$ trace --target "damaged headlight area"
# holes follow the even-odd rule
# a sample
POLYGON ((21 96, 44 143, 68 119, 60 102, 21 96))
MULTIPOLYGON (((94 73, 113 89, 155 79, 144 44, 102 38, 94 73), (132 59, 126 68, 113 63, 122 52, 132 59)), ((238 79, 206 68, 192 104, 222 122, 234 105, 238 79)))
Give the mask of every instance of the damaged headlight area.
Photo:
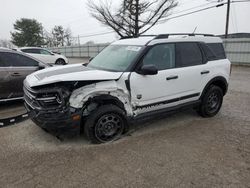
POLYGON ((54 132, 58 133, 58 132, 79 133, 80 128, 81 124, 81 112, 79 109, 75 109, 69 106, 69 98, 71 94, 70 88, 63 85, 53 85, 41 87, 35 87, 31 88, 24 84, 24 93, 25 105, 33 122, 40 127, 50 132, 54 132))
POLYGON ((69 97, 71 93, 67 88, 61 87, 63 88, 58 87, 37 89, 30 88, 26 85, 24 85, 24 97, 25 101, 32 109, 43 110, 56 109, 66 107, 68 103, 69 97))
POLYGON ((62 104, 63 100, 58 93, 44 93, 46 94, 42 94, 35 100, 39 101, 40 105, 43 107, 55 107, 62 104))

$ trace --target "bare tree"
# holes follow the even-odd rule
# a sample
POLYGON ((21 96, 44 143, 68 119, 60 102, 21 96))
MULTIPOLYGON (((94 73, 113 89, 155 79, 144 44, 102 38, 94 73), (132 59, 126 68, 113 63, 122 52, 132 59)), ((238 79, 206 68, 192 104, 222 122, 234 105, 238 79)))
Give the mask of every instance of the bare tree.
POLYGON ((112 11, 112 5, 111 1, 101 2, 95 4, 93 0, 88 0, 88 6, 90 10, 90 14, 100 22, 105 25, 111 28, 121 37, 136 37, 146 32, 150 29, 156 24, 157 24, 160 19, 168 17, 171 13, 171 10, 177 6, 178 4, 176 0, 123 0, 120 6, 117 10, 112 11))
POLYGON ((71 46, 73 42, 72 33, 70 28, 66 28, 68 29, 65 29, 64 33, 65 43, 66 41, 66 46, 71 46))

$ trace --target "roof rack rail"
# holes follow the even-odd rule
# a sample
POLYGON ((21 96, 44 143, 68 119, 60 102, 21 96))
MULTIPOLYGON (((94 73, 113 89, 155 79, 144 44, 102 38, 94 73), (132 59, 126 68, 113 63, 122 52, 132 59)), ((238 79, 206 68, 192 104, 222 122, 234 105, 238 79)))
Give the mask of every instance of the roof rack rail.
POLYGON ((120 38, 120 40, 127 39, 131 39, 141 37, 155 37, 159 35, 138 35, 140 36, 135 37, 137 36, 125 36, 120 38))
POLYGON ((163 34, 155 35, 157 36, 153 39, 160 39, 169 38, 169 36, 181 35, 196 36, 196 35, 207 36, 213 37, 216 35, 210 34, 196 33, 172 33, 168 34, 163 34))
POLYGON ((154 39, 160 39, 169 38, 169 36, 187 35, 188 36, 198 36, 196 35, 204 36, 215 37, 215 35, 211 34, 195 33, 169 33, 167 34, 150 35, 139 35, 138 37, 134 36, 125 36, 120 39, 120 40, 124 39, 128 39, 142 37, 154 37, 154 39))

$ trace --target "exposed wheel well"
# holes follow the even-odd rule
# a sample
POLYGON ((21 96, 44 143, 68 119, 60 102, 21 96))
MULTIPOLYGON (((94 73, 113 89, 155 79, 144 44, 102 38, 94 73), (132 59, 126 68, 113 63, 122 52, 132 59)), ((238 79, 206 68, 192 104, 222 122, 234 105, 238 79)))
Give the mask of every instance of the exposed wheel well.
POLYGON ((98 106, 102 105, 106 105, 111 104, 118 106, 120 108, 125 111, 125 108, 123 103, 117 98, 113 96, 109 95, 99 95, 101 96, 96 96, 92 98, 89 99, 85 105, 86 106, 90 105, 90 104, 94 103, 98 104, 98 106))
POLYGON ((214 78, 208 82, 208 83, 203 91, 202 96, 204 95, 207 90, 211 85, 215 85, 221 88, 223 92, 223 94, 224 96, 227 92, 228 88, 228 84, 225 78, 223 77, 216 77, 214 78))
MULTIPOLYGON (((96 96, 92 98, 91 98, 84 104, 83 109, 83 115, 86 110, 86 113, 83 118, 82 121, 81 132, 83 131, 83 127, 85 120, 86 122, 86 117, 91 114, 91 112, 97 109, 98 107, 106 105, 110 105, 111 104, 116 106, 122 109, 125 113, 126 115, 126 111, 123 103, 117 98, 113 96, 104 94, 106 95, 104 95, 96 96)), ((127 131, 128 127, 128 125, 126 128, 127 131)))

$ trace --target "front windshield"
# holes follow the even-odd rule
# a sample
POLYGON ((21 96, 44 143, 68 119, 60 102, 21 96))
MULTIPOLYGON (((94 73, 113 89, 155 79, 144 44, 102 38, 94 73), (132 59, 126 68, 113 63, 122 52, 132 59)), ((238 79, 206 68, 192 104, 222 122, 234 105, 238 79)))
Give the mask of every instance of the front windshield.
POLYGON ((112 71, 123 72, 127 69, 134 59, 138 54, 142 47, 140 46, 119 45, 118 45, 111 45, 107 47, 100 53, 89 63, 88 67, 93 68, 112 71))

